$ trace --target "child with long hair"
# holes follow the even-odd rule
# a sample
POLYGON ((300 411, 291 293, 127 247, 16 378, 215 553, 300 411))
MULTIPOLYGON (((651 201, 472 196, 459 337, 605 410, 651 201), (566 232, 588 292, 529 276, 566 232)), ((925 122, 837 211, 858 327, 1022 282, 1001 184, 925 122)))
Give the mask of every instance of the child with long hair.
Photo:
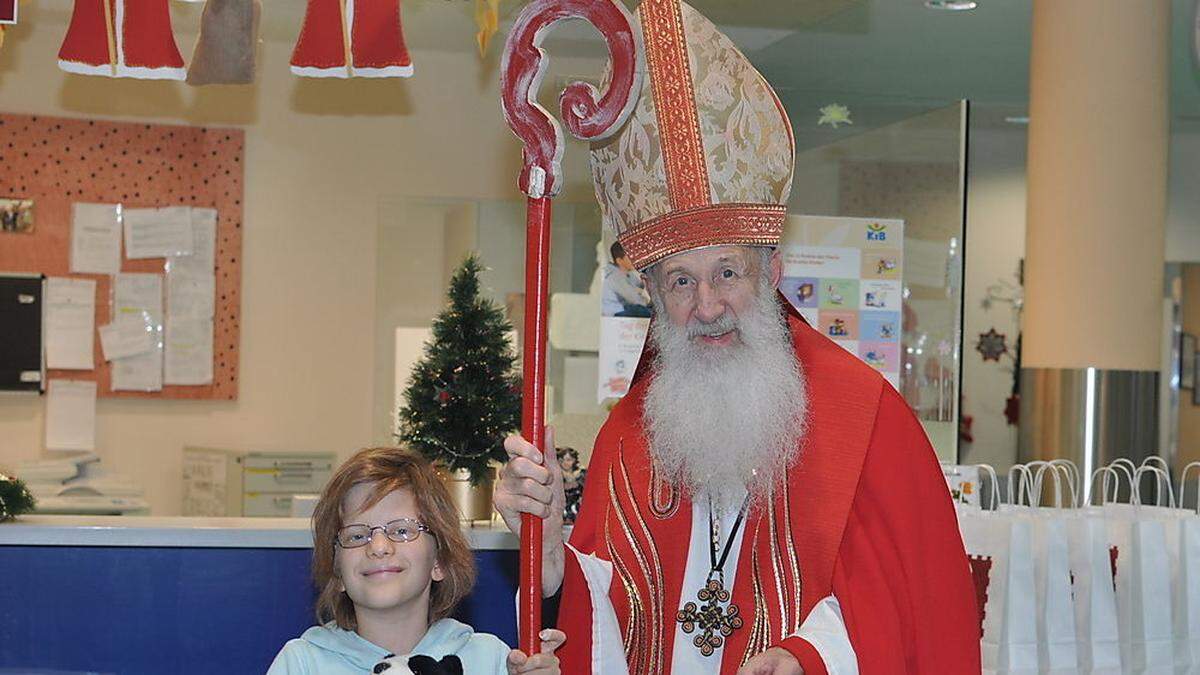
POLYGON ((449 617, 455 606, 468 594, 475 580, 474 557, 459 525, 459 515, 448 492, 426 460, 399 448, 371 448, 359 452, 340 467, 324 490, 313 514, 313 576, 320 593, 315 606, 319 623, 283 646, 267 675, 378 673, 392 675, 437 673, 557 675, 559 667, 553 652, 566 638, 559 630, 542 630, 542 653, 530 657, 510 648, 494 635, 473 632, 472 628, 449 617))

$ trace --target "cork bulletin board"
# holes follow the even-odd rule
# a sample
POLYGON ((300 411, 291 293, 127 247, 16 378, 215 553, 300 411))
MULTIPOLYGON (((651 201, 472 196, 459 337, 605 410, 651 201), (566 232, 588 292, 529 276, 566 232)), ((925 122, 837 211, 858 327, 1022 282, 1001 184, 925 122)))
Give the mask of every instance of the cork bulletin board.
MULTIPOLYGON (((0 271, 96 279, 97 287, 95 324, 99 326, 110 322, 111 279, 107 275, 69 274, 69 259, 72 204, 76 202, 120 204, 127 208, 178 206, 208 207, 217 209, 215 301, 212 384, 196 386, 164 385, 162 392, 112 391, 109 364, 103 360, 98 337, 94 340, 96 370, 48 370, 47 379, 96 380, 99 396, 133 398, 210 399, 233 400, 237 398, 243 195, 244 135, 241 130, 0 114, 0 198, 34 199, 35 226, 31 233, 0 232, 0 271)), ((165 259, 123 259, 120 271, 163 274, 165 259)))

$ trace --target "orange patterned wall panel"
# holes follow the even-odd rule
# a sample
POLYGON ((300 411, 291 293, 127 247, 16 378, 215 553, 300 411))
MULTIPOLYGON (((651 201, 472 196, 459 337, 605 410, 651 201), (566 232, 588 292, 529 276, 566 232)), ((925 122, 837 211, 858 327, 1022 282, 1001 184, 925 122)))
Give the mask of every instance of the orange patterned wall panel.
MULTIPOLYGON (((128 207, 196 206, 216 208, 218 215, 216 250, 216 287, 213 356, 213 383, 201 386, 166 385, 161 392, 112 392, 109 371, 96 337, 95 371, 48 371, 49 378, 95 379, 100 396, 138 398, 237 399, 243 196, 244 139, 243 130, 129 123, 36 116, 0 114, 0 198, 14 197, 35 199, 35 228, 32 234, 0 233, 0 271, 40 273, 50 276, 72 276, 97 279, 96 325, 109 323, 111 283, 106 275, 69 275, 69 237, 73 202, 118 203, 128 207)), ((164 259, 122 260, 122 271, 164 273, 164 259)))

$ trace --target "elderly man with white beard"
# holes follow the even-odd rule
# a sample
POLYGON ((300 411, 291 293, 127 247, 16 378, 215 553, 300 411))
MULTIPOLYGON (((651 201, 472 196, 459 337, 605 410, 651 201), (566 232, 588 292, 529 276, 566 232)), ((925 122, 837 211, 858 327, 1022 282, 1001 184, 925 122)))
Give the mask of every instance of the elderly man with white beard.
POLYGON ((559 596, 558 626, 568 638, 558 653, 565 673, 803 675, 866 673, 952 674, 980 672, 980 615, 952 505, 935 454, 910 408, 880 374, 814 330, 775 291, 783 270, 776 247, 786 218, 794 151, 789 121, 766 81, 713 25, 680 0, 644 0, 636 12, 648 68, 632 117, 615 136, 592 148, 592 168, 604 220, 637 268, 645 273, 654 306, 649 339, 629 392, 611 413, 595 442, 577 520, 568 542, 562 541, 562 476, 553 452, 542 453, 517 435, 504 441, 509 456, 495 493, 495 505, 511 529, 519 534, 521 512, 544 520, 543 596, 559 596))

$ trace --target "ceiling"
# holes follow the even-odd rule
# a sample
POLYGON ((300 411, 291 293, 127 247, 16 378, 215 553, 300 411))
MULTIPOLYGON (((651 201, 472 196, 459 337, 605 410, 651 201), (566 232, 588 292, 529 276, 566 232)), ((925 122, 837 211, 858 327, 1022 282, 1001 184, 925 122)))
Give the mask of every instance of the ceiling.
MULTIPOLYGON (((689 3, 720 25, 772 83, 791 112, 801 145, 815 146, 858 131, 877 127, 964 99, 972 101, 974 124, 985 127, 1012 126, 1004 118, 1024 116, 1028 103, 1030 28, 1033 0, 978 0, 979 8, 964 13, 926 9, 922 0, 693 0, 689 3), (834 102, 849 106, 855 125, 837 132, 816 125, 818 108, 834 102)), ((472 0, 405 0, 406 36, 416 48, 473 50, 472 0)), ((1173 12, 1171 55, 1172 123, 1177 131, 1200 131, 1200 73, 1191 56, 1193 7, 1196 0, 1171 0, 1173 12)), ((603 47, 594 31, 583 23, 559 27, 545 46, 553 53, 603 56, 603 47)), ((521 3, 504 0, 501 40, 521 3)))
MULTIPOLYGON (((720 25, 773 84, 791 112, 798 137, 813 145, 906 118, 965 98, 973 101, 975 123, 1004 127, 1004 117, 1024 115, 1027 101, 1032 0, 979 0, 978 9, 962 13, 925 9, 922 0, 691 0, 691 4, 720 25), (850 108, 855 125, 836 132, 816 125, 818 107, 837 102, 850 108)), ((471 51, 475 50, 474 0, 402 0, 406 41, 413 50, 471 51)), ((1200 70, 1193 63, 1190 47, 1194 0, 1171 0, 1174 13, 1171 51, 1172 121, 1176 130, 1200 131, 1200 70)), ((271 41, 293 42, 303 20, 305 0, 263 0, 262 37, 271 41)), ((598 35, 588 25, 577 22, 557 28, 545 45, 551 53, 601 57, 605 54, 598 35)), ((501 0, 502 25, 483 68, 494 68, 504 36, 523 1, 501 0)), ((37 0, 28 13, 66 23, 70 14, 70 0, 37 0)), ((177 0, 172 5, 180 33, 197 25, 201 5, 177 0)), ((579 74, 594 79, 596 73, 579 74)))

